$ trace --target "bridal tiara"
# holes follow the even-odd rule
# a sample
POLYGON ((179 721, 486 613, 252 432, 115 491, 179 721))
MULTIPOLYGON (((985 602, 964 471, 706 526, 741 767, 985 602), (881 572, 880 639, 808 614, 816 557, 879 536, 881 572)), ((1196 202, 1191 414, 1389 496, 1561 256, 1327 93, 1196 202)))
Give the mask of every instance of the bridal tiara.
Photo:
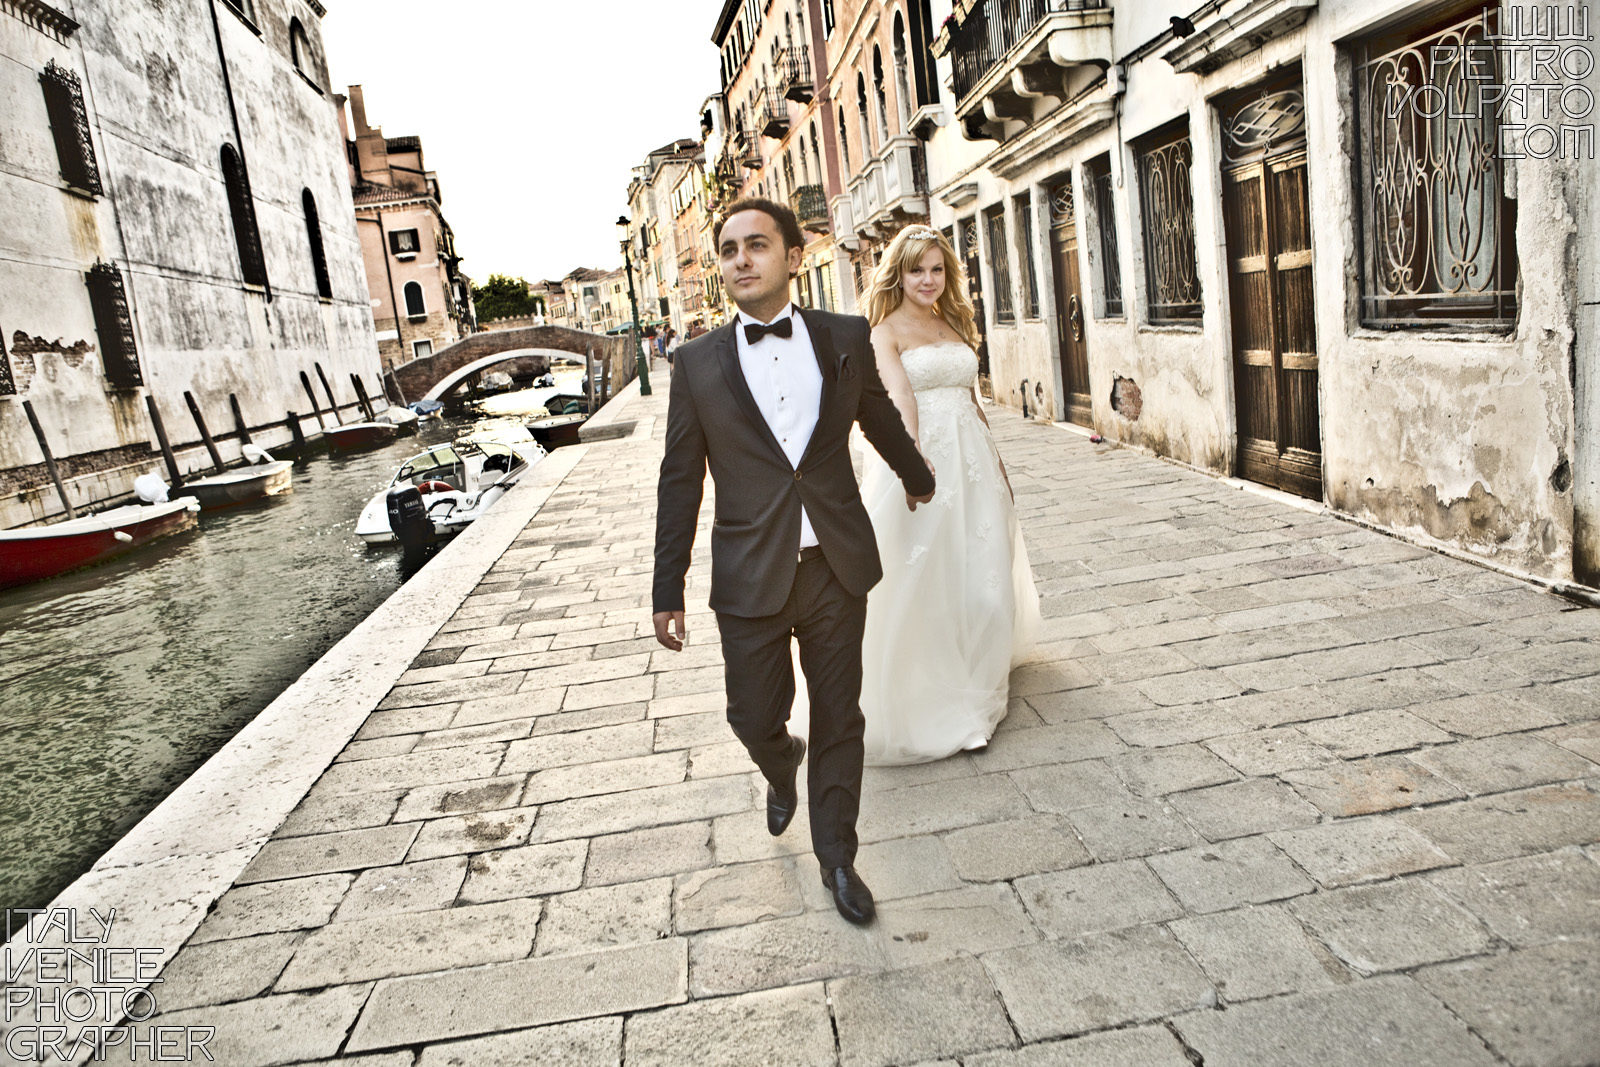
POLYGON ((912 225, 903 231, 908 240, 937 240, 940 235, 938 231, 929 226, 923 225, 912 225))

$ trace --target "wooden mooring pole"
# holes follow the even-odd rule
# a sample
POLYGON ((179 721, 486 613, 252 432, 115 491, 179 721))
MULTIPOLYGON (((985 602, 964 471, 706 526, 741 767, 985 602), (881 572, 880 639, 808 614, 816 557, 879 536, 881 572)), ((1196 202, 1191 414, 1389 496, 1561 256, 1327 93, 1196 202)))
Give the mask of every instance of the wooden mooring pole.
POLYGON ((152 425, 155 432, 159 448, 166 464, 171 482, 171 488, 175 490, 182 486, 183 480, 167 435, 161 415, 154 396, 147 394, 147 405, 152 425))
POLYGON ((217 473, 223 473, 226 469, 214 440, 207 427, 197 402, 190 391, 185 391, 184 397, 217 473))
POLYGON ((291 434, 295 451, 297 456, 303 456, 307 448, 307 442, 300 424, 300 418, 296 412, 290 411, 286 413, 286 425, 291 434))
POLYGON ((313 411, 319 425, 319 429, 325 429, 325 423, 322 417, 319 403, 314 393, 309 377, 305 371, 300 371, 299 375, 306 393, 313 407, 313 411))
POLYGON ((361 408, 368 421, 375 421, 376 413, 365 389, 364 384, 356 373, 352 372, 350 376, 361 408))
POLYGON ((337 425, 343 425, 336 400, 327 377, 320 363, 314 363, 314 367, 328 397, 331 411, 337 425))
POLYGON ((240 405, 236 394, 230 392, 229 401, 237 432, 241 445, 253 443, 248 427, 243 417, 240 405))
POLYGON ((76 518, 76 512, 69 499, 53 455, 49 447, 42 427, 30 400, 23 400, 23 407, 42 453, 47 471, 54 483, 63 506, 69 519, 76 518))

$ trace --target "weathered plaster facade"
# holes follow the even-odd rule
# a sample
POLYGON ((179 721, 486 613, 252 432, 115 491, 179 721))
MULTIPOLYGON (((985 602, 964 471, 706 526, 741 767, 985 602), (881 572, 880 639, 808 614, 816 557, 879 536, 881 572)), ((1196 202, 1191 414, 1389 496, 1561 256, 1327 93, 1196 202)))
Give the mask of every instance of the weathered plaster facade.
POLYGON ((1026 379, 1029 407, 1057 420, 1069 417, 1062 353, 1068 313, 1056 300, 1061 263, 1051 244, 1052 199, 1067 181, 1075 195, 1072 222, 1087 369, 1088 425, 1105 436, 1223 474, 1241 473, 1241 398, 1235 377, 1236 308, 1241 282, 1229 265, 1222 110, 1238 90, 1296 70, 1303 93, 1311 294, 1321 499, 1343 512, 1419 541, 1453 547, 1550 579, 1595 581, 1600 568, 1594 516, 1600 514, 1600 376, 1596 370, 1594 257, 1579 254, 1595 246, 1593 158, 1520 159, 1505 168, 1505 187, 1517 220, 1502 234, 1515 250, 1515 320, 1508 325, 1377 328, 1363 324, 1361 130, 1354 98, 1356 50, 1364 41, 1440 21, 1444 7, 1380 0, 1226 0, 1195 11, 1193 36, 1175 37, 1166 9, 1122 3, 1046 17, 1078 20, 1051 43, 1050 67, 1029 61, 1024 40, 959 99, 952 90, 954 27, 946 27, 939 81, 952 122, 934 131, 928 146, 933 225, 978 238, 995 397, 1019 408, 1026 379), (1186 123, 1198 315, 1179 323, 1151 323, 1145 232, 1160 223, 1140 202, 1139 145, 1176 122, 1186 123), (1114 216, 1123 310, 1108 313, 1101 239, 1103 210, 1114 216), (1010 279, 998 279, 985 211, 1001 208, 1010 279), (1023 248, 1031 250, 1040 314, 1025 316, 1023 248), (1008 280, 1015 321, 998 321, 994 287, 1008 280), (1101 160, 1110 166, 1110 204, 1090 193, 1101 160), (1019 196, 1031 207, 1032 233, 1023 235, 1019 196))
POLYGON ((460 340, 475 329, 470 280, 459 269, 462 258, 456 254, 453 232, 442 213, 442 194, 436 173, 426 169, 420 137, 385 137, 381 128, 368 125, 362 87, 356 84, 335 99, 348 162, 359 239, 382 363, 386 369, 426 356, 460 340))
POLYGON ((326 408, 315 368, 322 367, 341 406, 355 406, 351 373, 377 385, 376 345, 318 27, 322 8, 310 0, 257 0, 240 10, 224 0, 87 0, 63 10, 20 0, 0 10, 0 325, 11 392, 0 374, 0 527, 16 526, 61 512, 21 402, 31 401, 76 506, 127 495, 134 476, 161 467, 145 398, 154 398, 184 468, 208 464, 183 394, 192 393, 226 457, 239 455, 229 397, 235 396, 253 437, 269 447, 288 440, 287 412, 311 419, 299 374, 309 373, 326 408), (99 189, 69 188, 68 164, 54 137, 40 76, 52 65, 75 77, 81 94, 83 141, 97 171, 99 189), (106 340, 98 330, 84 274, 97 263, 110 264, 121 277, 134 358, 108 379, 106 340), (249 281, 232 218, 223 147, 239 157, 265 281, 249 281), (307 201, 315 204, 316 235, 308 224, 307 201), (320 240, 324 281, 311 249, 320 240))

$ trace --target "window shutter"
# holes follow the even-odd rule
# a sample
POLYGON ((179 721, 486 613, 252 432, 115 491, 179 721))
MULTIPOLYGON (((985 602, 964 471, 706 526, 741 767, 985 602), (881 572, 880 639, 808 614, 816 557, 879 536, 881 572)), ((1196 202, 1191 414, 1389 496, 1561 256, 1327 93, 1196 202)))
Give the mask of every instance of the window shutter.
POLYGON ((40 76, 62 176, 69 185, 98 196, 103 190, 94 151, 79 76, 75 73, 59 66, 52 60, 40 76))
POLYGON ((122 276, 113 264, 98 262, 84 275, 91 302, 102 359, 107 379, 115 386, 123 388, 137 387, 143 384, 137 353, 136 342, 122 276))

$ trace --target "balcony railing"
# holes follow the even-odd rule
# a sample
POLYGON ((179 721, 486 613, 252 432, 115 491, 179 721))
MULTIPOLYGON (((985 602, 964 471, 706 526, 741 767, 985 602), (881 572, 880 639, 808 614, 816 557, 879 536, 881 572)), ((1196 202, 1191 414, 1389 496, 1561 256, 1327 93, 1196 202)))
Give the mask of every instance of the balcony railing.
POLYGON ((762 135, 773 138, 782 138, 789 128, 788 102, 777 87, 764 87, 760 92, 760 105, 758 111, 757 125, 762 135))
POLYGON ((819 184, 801 186, 795 189, 790 198, 792 207, 802 227, 815 232, 824 233, 829 231, 829 216, 827 200, 823 186, 819 184))
POLYGON ((785 99, 804 105, 812 100, 814 93, 814 83, 807 49, 800 45, 791 45, 779 55, 777 87, 785 99))
POLYGON ((951 33, 948 52, 952 58, 954 91, 958 101, 967 97, 1013 48, 1029 36, 1052 13, 1102 9, 1107 6, 1107 0, 990 0, 972 8, 963 23, 951 33))

